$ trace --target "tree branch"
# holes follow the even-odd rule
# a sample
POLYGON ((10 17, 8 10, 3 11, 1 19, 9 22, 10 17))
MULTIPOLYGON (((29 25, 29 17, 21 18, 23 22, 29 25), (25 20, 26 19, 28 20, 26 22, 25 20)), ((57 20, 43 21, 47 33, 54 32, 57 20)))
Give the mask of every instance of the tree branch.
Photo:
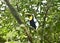
POLYGON ((22 24, 22 22, 17 12, 14 8, 9 2, 9 0, 4 0, 8 6, 12 14, 15 18, 19 24, 22 24))
MULTIPOLYGON (((8 6, 12 14, 20 25, 21 24, 23 23, 20 18, 19 15, 12 5, 9 3, 9 0, 4 0, 8 6)), ((25 32, 28 37, 28 40, 32 43, 33 43, 32 37, 30 33, 28 31, 26 25, 24 28, 25 32)))

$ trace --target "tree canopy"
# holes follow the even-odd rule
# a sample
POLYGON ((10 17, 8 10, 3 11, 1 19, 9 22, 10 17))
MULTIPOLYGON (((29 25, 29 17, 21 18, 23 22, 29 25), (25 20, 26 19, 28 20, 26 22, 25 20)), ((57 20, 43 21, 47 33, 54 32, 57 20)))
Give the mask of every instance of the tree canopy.
POLYGON ((59 43, 60 41, 60 0, 0 0, 0 43, 59 43), (33 13, 34 15, 38 21, 39 23, 39 28, 36 30, 32 30, 30 29, 30 25, 26 24, 28 23, 27 18, 27 16, 25 15, 30 14, 32 15, 33 13))

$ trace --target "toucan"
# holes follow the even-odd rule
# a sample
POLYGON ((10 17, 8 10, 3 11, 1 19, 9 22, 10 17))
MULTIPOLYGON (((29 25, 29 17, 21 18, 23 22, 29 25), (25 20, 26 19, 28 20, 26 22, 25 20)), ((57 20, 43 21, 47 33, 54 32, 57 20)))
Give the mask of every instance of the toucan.
POLYGON ((34 15, 28 15, 30 26, 34 28, 35 29, 37 29, 39 26, 39 24, 37 20, 34 15))

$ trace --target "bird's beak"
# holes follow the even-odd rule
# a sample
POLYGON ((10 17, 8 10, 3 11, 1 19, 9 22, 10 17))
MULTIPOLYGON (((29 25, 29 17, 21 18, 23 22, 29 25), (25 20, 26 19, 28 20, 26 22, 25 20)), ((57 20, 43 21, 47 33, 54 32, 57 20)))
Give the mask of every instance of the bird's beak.
POLYGON ((30 15, 29 20, 32 20, 33 17, 31 16, 30 15))

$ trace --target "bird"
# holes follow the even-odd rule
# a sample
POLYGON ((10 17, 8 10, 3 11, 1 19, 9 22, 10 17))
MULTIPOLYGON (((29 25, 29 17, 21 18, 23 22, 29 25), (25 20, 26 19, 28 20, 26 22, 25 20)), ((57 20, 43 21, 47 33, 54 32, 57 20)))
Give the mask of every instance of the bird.
POLYGON ((37 20, 34 15, 33 13, 32 15, 28 15, 29 21, 30 26, 35 29, 37 29, 39 26, 39 24, 37 20))

